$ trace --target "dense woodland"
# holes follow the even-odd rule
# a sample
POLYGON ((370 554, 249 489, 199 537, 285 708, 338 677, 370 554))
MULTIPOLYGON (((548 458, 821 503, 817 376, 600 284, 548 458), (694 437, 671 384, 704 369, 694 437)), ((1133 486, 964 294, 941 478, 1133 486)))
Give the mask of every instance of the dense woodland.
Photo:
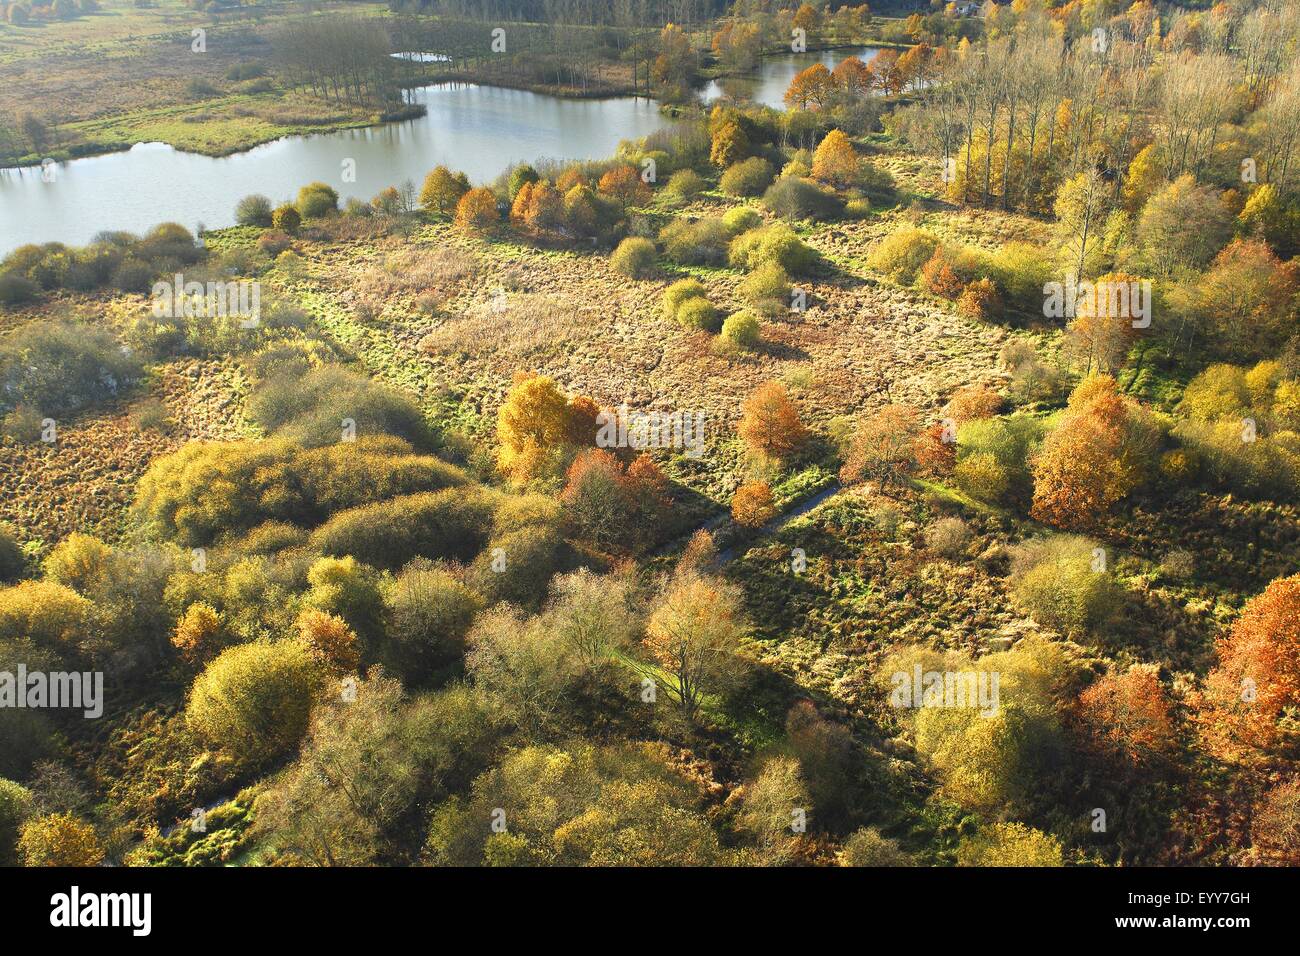
MULTIPOLYGON (((365 201, 313 182, 293 197, 231 197, 238 225, 196 236, 180 225, 16 249, 0 262, 0 672, 102 672, 104 715, 0 706, 0 862, 16 865, 591 865, 934 866, 1297 865, 1300 851, 1300 8, 1275 0, 1192 3, 1020 0, 970 16, 938 5, 884 20, 863 6, 737 4, 401 3, 392 13, 460 50, 460 24, 519 20, 538 25, 538 45, 518 51, 520 75, 544 83, 556 29, 593 28, 590 65, 624 63, 678 121, 598 162, 535 161, 480 184, 445 166, 365 201), (699 79, 750 70, 798 27, 822 45, 885 40, 870 62, 845 53, 796 75, 779 110, 730 99, 700 104, 699 79), (188 292, 182 314, 158 315, 155 282, 183 272, 187 281, 260 283, 262 313, 252 325, 188 292), (996 700, 959 705, 906 687, 914 674, 997 676, 996 700), (699 446, 647 426, 647 412, 701 414, 699 446)), ((268 75, 319 100, 391 101, 403 78, 381 21, 334 13, 273 37, 268 75)))

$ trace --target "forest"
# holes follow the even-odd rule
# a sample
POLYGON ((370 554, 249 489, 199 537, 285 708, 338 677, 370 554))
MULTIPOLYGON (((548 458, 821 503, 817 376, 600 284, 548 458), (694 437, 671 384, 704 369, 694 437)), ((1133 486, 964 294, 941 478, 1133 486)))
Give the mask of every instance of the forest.
POLYGON ((664 124, 594 160, 539 156, 484 179, 444 164, 364 197, 345 178, 304 182, 295 194, 230 194, 228 226, 163 223, 135 233, 106 222, 91 242, 6 243, 0 266, 0 866, 1262 867, 1300 865, 1300 7, 1283 0, 1015 0, 1008 4, 557 1, 185 6, 175 0, 16 2, 0 28, 0 76, 85 28, 159 71, 152 105, 111 89, 94 108, 0 111, 0 153, 28 165, 106 150, 154 108, 181 111, 167 122, 241 148, 317 115, 379 135, 423 112, 410 91, 453 80, 567 97, 649 95, 664 124), (157 38, 107 15, 173 31, 217 16, 248 43, 193 76, 169 75, 157 38), (788 55, 796 65, 779 106, 723 91, 788 55), (225 126, 238 103, 284 121, 267 127, 225 126))

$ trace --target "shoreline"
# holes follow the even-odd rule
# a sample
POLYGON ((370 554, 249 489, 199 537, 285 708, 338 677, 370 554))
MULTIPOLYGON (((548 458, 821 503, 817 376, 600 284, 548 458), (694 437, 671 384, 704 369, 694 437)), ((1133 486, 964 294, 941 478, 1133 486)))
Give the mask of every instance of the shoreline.
MULTIPOLYGON (((307 136, 359 129, 379 128, 386 125, 420 118, 424 113, 422 106, 420 113, 387 116, 383 114, 340 120, 311 126, 289 127, 273 135, 240 140, 227 148, 199 148, 178 145, 165 139, 142 139, 131 142, 85 142, 59 149, 52 149, 40 158, 23 157, 14 165, 0 167, 0 174, 38 170, 46 158, 61 163, 125 152, 142 143, 160 142, 180 152, 214 158, 224 158, 248 152, 258 147, 294 136, 307 136)), ((659 104, 660 110, 675 116, 690 110, 690 105, 665 103, 639 92, 630 84, 612 84, 586 92, 563 86, 502 80, 459 73, 440 72, 402 88, 413 89, 446 84, 477 85, 529 92, 560 99, 595 100, 628 98, 649 99, 659 104)), ((806 53, 813 54, 868 47, 906 49, 909 45, 887 41, 863 41, 852 43, 839 43, 810 48, 806 53)), ((700 77, 704 83, 724 78, 742 78, 753 73, 721 70, 714 67, 700 69, 700 77)), ((793 55, 779 49, 760 54, 760 59, 793 55)))

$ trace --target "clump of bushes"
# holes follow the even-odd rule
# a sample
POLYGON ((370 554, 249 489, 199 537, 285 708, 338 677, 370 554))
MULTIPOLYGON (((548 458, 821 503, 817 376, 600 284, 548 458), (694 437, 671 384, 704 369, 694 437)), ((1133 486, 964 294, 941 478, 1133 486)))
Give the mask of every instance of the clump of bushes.
POLYGON ((654 274, 656 255, 654 244, 648 239, 641 237, 629 237, 622 240, 611 255, 610 264, 614 271, 631 278, 640 279, 648 278, 654 274))
POLYGON ((251 194, 243 198, 237 203, 235 211, 236 222, 240 225, 267 227, 271 225, 273 207, 270 200, 265 196, 258 194, 251 194))
POLYGON ((733 164, 725 171, 720 182, 721 189, 726 194, 737 197, 761 196, 773 181, 776 173, 771 163, 760 157, 752 157, 733 164))
POLYGON ((791 176, 781 178, 770 186, 763 195, 762 203, 776 215, 788 220, 806 220, 823 221, 838 218, 843 214, 843 204, 837 196, 809 179, 791 176))
POLYGON ((666 257, 679 265, 700 265, 715 266, 725 263, 731 234, 720 218, 703 218, 693 222, 682 219, 674 220, 661 231, 660 237, 666 257))
POLYGON ((301 377, 275 376, 256 389, 247 403, 250 416, 274 435, 311 447, 351 440, 360 435, 393 435, 418 445, 429 445, 432 441, 428 427, 418 406, 404 394, 339 366, 322 366, 301 377))
POLYGON ((1076 535, 1055 535, 1023 543, 1013 554, 1011 577, 1011 592, 1015 600, 1039 622, 1073 636, 1095 633, 1118 611, 1123 601, 1124 589, 1109 572, 1106 553, 1094 541, 1076 535))
POLYGON ((729 247, 729 260, 731 265, 753 271, 768 263, 776 263, 791 275, 804 275, 811 271, 817 260, 816 253, 799 239, 797 235, 786 225, 780 223, 750 230, 736 237, 729 247))
POLYGON ((869 256, 867 262, 869 267, 901 285, 912 285, 923 267, 932 256, 940 243, 936 236, 922 229, 912 226, 904 226, 882 240, 869 256))
POLYGON ((760 342, 760 324, 758 318, 752 313, 743 309, 732 314, 723 322, 720 333, 722 340, 740 349, 750 350, 755 348, 760 342))
POLYGON ((25 325, 0 342, 0 412, 9 411, 20 405, 27 406, 44 415, 64 414, 122 393, 141 377, 142 369, 138 361, 125 353, 114 338, 106 331, 69 322, 42 322, 25 325))

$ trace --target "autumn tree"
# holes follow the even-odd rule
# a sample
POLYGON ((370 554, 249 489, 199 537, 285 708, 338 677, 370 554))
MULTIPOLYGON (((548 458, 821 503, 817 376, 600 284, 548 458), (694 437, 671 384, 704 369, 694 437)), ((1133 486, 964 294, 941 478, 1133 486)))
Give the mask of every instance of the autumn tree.
POLYGON ((635 168, 629 165, 620 165, 606 172, 599 181, 598 188, 599 192, 615 199, 619 202, 624 212, 631 206, 642 204, 650 199, 651 189, 643 180, 635 168))
POLYGON ((838 90, 848 96, 853 97, 863 96, 869 93, 871 85, 871 75, 865 62, 857 56, 850 56, 841 61, 834 69, 831 74, 838 90))
POLYGON ((1134 764, 1144 761, 1154 754, 1168 752, 1174 743, 1174 729, 1171 705, 1159 679, 1157 665, 1135 663, 1125 671, 1110 673, 1100 678, 1079 695, 1078 706, 1080 720, 1090 740, 1105 753, 1117 753, 1134 764))
POLYGON ((840 129, 832 129, 823 139, 814 153, 812 171, 814 177, 837 188, 846 188, 857 182, 861 162, 849 138, 840 129))
POLYGON ((1095 375, 1077 386, 1055 428, 1047 436, 1033 466, 1034 493, 1031 513, 1036 519, 1065 528, 1085 529, 1095 525, 1111 506, 1134 490, 1145 477, 1156 437, 1143 412, 1120 394, 1113 378, 1095 375))
POLYGON ((744 664, 737 654, 737 642, 743 630, 740 597, 734 586, 721 580, 695 574, 677 575, 668 585, 652 613, 648 624, 645 645, 655 662, 667 675, 668 683, 663 688, 679 706, 684 719, 693 723, 705 698, 722 691, 737 678, 744 664))
POLYGON ((337 674, 355 673, 360 664, 360 650, 356 634, 344 619, 334 614, 312 607, 305 607, 299 615, 296 622, 299 637, 328 671, 337 674))
POLYGON ((1217 665, 1207 674, 1197 718, 1201 733, 1211 752, 1222 759, 1246 763, 1263 761, 1280 746, 1285 736, 1282 718, 1285 711, 1300 706, 1300 574, 1273 581, 1263 592, 1248 602, 1228 634, 1216 640, 1217 665))
POLYGON ((1220 252, 1197 286, 1195 307, 1199 321, 1214 344, 1227 353, 1245 358, 1257 358, 1281 347, 1295 329, 1297 298, 1300 293, 1300 261, 1282 263, 1264 241, 1236 239, 1220 252))
POLYGON ((886 95, 901 93, 905 83, 899 68, 900 54, 890 47, 878 51, 866 65, 871 78, 871 86, 886 95))
POLYGON ((499 217, 496 197, 490 189, 480 187, 472 189, 461 196, 456 205, 455 222, 458 227, 475 232, 485 232, 498 223, 499 217))
POLYGON ((880 483, 882 491, 892 484, 900 484, 916 465, 916 441, 919 429, 917 411, 909 406, 889 404, 871 414, 857 426, 840 475, 842 481, 853 482, 869 478, 880 483))
POLYGON ((753 452, 763 457, 780 461, 787 459, 798 451, 808 438, 808 432, 801 420, 783 385, 777 382, 768 382, 758 388, 742 407, 743 416, 738 427, 739 434, 753 452))
POLYGON ((1095 281, 1093 294, 1083 297, 1067 329, 1065 349, 1088 373, 1110 374, 1122 367, 1139 332, 1135 324, 1149 318, 1137 316, 1138 304, 1134 300, 1143 281, 1136 276, 1124 273, 1108 273, 1095 281))
POLYGON ((788 108, 803 110, 818 109, 826 103, 837 85, 825 65, 818 63, 803 70, 794 77, 784 95, 784 101, 788 108))
POLYGON ((767 482, 755 481, 743 484, 737 488, 732 500, 732 517, 735 522, 743 527, 754 528, 762 527, 775 517, 776 511, 771 490, 767 482))
POLYGON ((499 470, 520 483, 546 473, 558 473, 567 462, 568 457, 575 448, 590 447, 595 441, 597 409, 591 400, 583 396, 568 397, 552 378, 536 374, 519 373, 516 377, 498 413, 497 434, 499 445, 497 458, 499 470))
POLYGON ((748 137, 740 123, 732 118, 719 124, 712 132, 710 154, 710 160, 715 166, 725 169, 746 158, 751 150, 748 137))

